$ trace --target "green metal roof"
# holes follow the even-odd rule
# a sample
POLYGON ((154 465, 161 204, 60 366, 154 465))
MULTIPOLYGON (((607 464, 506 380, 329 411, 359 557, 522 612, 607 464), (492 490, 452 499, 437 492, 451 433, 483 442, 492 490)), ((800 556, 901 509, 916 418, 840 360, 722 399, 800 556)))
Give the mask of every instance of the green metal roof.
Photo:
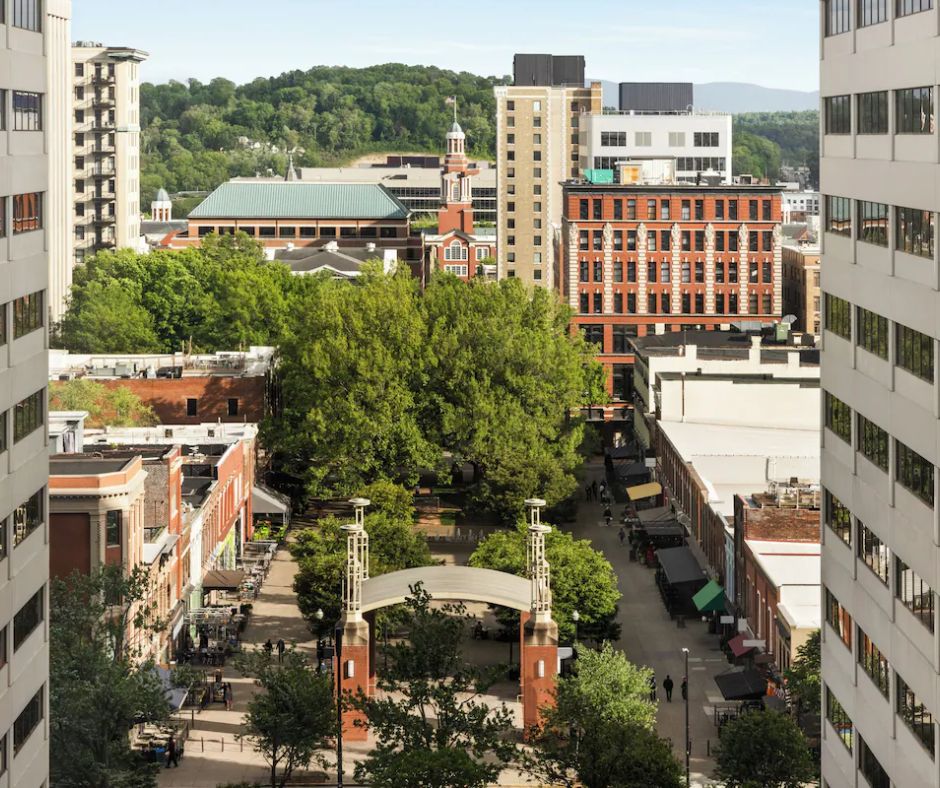
POLYGON ((231 181, 221 185, 190 213, 189 219, 398 219, 405 219, 409 213, 407 207, 379 184, 340 184, 287 181, 267 182, 231 181))
POLYGON ((724 610, 724 588, 714 580, 710 580, 707 584, 700 589, 692 598, 692 600, 700 612, 712 612, 724 610))

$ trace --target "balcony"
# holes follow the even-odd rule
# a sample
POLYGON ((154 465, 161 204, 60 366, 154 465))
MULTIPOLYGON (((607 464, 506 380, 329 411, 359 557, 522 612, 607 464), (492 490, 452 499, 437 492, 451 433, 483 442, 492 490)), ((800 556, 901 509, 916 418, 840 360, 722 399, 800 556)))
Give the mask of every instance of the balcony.
POLYGON ((92 83, 97 86, 112 85, 115 83, 115 78, 114 74, 110 74, 104 69, 97 69, 93 72, 92 79, 92 83))
POLYGON ((115 151, 115 144, 112 142, 99 141, 94 144, 92 151, 92 155, 113 154, 115 151))
POLYGON ((92 197, 94 201, 111 201, 115 199, 116 195, 114 189, 96 189, 93 194, 92 197))
POLYGON ((112 163, 106 165, 102 163, 86 168, 87 172, 86 177, 101 178, 111 177, 115 175, 116 169, 112 163))
POLYGON ((115 98, 110 92, 104 91, 95 91, 92 98, 92 102, 94 106, 113 106, 115 102, 115 98))
POLYGON ((73 225, 77 227, 86 226, 92 223, 93 218, 93 214, 85 213, 81 215, 77 215, 73 217, 73 225))
POLYGON ((97 213, 92 216, 94 216, 94 223, 97 225, 102 225, 115 224, 116 218, 114 215, 101 213, 97 213))

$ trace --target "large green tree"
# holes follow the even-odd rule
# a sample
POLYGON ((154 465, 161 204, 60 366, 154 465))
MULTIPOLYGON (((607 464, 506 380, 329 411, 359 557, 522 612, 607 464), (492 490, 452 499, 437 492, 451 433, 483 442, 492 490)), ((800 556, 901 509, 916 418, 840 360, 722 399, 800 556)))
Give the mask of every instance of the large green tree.
MULTIPOLYGON (((620 596, 616 576, 611 565, 600 551, 593 548, 588 540, 576 540, 568 533, 554 529, 546 536, 546 557, 551 567, 552 611, 562 640, 571 640, 575 635, 572 614, 576 609, 579 614, 579 633, 581 637, 610 632, 620 596)), ((470 566, 486 568, 522 575, 526 573, 526 526, 522 523, 514 530, 491 533, 479 544, 469 559, 470 566)))
POLYGON ((541 727, 532 734, 533 750, 526 760, 527 769, 535 776, 553 784, 583 785, 587 788, 677 788, 682 784, 681 771, 668 743, 654 732, 656 705, 649 700, 649 681, 652 671, 630 663, 622 653, 606 642, 600 651, 579 648, 572 676, 556 678, 555 706, 545 709, 541 727))
POLYGON ((786 672, 787 686, 799 714, 808 713, 817 715, 821 713, 821 652, 820 631, 817 629, 798 647, 796 657, 786 672))
POLYGON ((814 763, 802 733, 790 717, 773 711, 753 711, 742 715, 724 727, 716 756, 715 774, 727 788, 799 788, 815 779, 814 763))
POLYGON ((320 752, 330 747, 329 737, 336 733, 335 705, 331 679, 328 674, 316 672, 297 651, 289 650, 283 655, 283 659, 275 661, 272 656, 259 650, 245 653, 236 663, 240 671, 254 679, 258 688, 248 703, 244 734, 262 755, 270 769, 269 788, 284 788, 295 771, 315 763, 326 766, 326 760, 320 752))
MULTIPOLYGON (((337 621, 340 615, 340 583, 345 569, 346 535, 341 529, 342 520, 330 516, 315 527, 298 532, 290 550, 299 564, 293 585, 301 612, 318 634, 322 634, 337 621), (318 609, 324 613, 320 620, 316 615, 318 609)), ((370 537, 370 575, 376 576, 393 571, 429 565, 432 559, 426 540, 414 529, 414 510, 410 503, 410 492, 387 482, 378 482, 360 490, 361 494, 373 500, 371 510, 365 517, 365 528, 370 537)))
POLYGON ((75 573, 64 580, 53 580, 50 589, 50 767, 53 784, 67 788, 154 788, 159 765, 145 763, 130 747, 130 730, 140 720, 162 722, 170 712, 164 688, 151 662, 142 661, 134 640, 128 640, 127 633, 138 632, 143 638, 162 625, 147 602, 148 576, 141 568, 126 576, 120 567, 108 566, 87 575, 75 573))
POLYGON ((417 788, 483 788, 497 781, 502 770, 517 759, 517 751, 509 735, 513 728, 512 715, 504 705, 493 709, 479 699, 500 671, 482 671, 467 664, 462 651, 468 625, 460 605, 431 606, 429 595, 418 585, 405 604, 409 612, 407 637, 389 647, 390 667, 379 678, 380 695, 356 697, 353 704, 366 714, 367 725, 376 743, 365 759, 356 765, 355 778, 377 788, 398 788, 405 785, 417 788))

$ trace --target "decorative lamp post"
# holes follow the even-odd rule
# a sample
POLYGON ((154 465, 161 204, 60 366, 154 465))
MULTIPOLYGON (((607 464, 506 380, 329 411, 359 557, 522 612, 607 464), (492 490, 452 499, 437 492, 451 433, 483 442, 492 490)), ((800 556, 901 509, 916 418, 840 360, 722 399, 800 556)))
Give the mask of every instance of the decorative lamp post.
POLYGON ((578 610, 574 610, 572 614, 572 619, 574 623, 575 632, 574 633, 574 643, 577 644, 578 642, 578 627, 580 616, 578 610))

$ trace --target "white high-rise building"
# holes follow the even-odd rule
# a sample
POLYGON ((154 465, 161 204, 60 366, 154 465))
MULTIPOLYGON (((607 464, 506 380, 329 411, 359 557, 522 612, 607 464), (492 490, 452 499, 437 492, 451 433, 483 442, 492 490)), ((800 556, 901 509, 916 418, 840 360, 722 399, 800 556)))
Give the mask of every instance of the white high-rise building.
POLYGON ((0 0, 0 259, 5 276, 0 277, 0 784, 5 788, 45 786, 49 775, 48 650, 48 585, 49 563, 47 519, 48 442, 45 425, 48 341, 47 295, 49 263, 56 237, 50 226, 58 187, 52 178, 57 80, 49 73, 51 64, 67 64, 70 0, 0 0))
POLYGON ((936 240, 937 212, 940 208, 940 142, 936 122, 940 58, 940 4, 927 0, 822 0, 821 5, 822 155, 821 159, 823 338, 821 369, 824 422, 821 463, 823 489, 822 784, 831 788, 928 788, 940 786, 937 716, 940 712, 940 634, 936 614, 940 574, 940 500, 936 468, 940 455, 940 384, 937 379, 940 330, 940 265, 936 240))
POLYGON ((149 56, 147 52, 125 47, 109 47, 94 42, 77 42, 72 49, 73 68, 74 136, 74 262, 79 263, 101 249, 132 247, 142 248, 140 225, 140 153, 139 64, 149 56))

